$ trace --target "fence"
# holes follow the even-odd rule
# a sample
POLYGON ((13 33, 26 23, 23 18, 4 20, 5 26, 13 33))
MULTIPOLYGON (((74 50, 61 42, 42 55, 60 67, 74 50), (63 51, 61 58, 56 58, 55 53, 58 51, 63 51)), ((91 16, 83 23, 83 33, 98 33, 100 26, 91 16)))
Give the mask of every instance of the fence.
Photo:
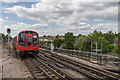
MULTIPOLYGON (((101 64, 108 65, 109 64, 110 65, 119 66, 120 64, 120 58, 112 56, 99 54, 95 55, 97 54, 93 52, 91 53, 92 52, 87 52, 75 50, 62 49, 56 48, 55 47, 54 52, 59 53, 61 53, 67 55, 76 57, 82 59, 89 61, 91 61, 91 57, 92 55, 92 59, 93 61, 97 60, 97 63, 101 65, 101 64)), ((40 48, 43 48, 49 51, 50 51, 50 47, 40 46, 40 48)))

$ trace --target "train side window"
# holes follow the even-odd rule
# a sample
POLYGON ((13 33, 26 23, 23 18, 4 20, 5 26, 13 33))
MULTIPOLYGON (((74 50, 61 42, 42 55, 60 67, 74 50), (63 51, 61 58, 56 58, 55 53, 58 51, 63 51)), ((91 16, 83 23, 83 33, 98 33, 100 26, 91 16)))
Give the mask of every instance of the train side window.
POLYGON ((33 47, 37 46, 38 44, 38 34, 37 33, 33 33, 33 47))
POLYGON ((19 36, 19 44, 21 47, 25 47, 25 33, 20 33, 19 36))

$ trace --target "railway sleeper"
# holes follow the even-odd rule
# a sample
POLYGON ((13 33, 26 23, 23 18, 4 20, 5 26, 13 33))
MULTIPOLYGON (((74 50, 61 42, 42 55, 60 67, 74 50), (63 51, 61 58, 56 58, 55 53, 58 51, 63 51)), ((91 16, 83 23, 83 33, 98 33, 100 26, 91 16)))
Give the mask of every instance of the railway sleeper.
MULTIPOLYGON (((98 74, 102 76, 104 76, 102 75, 106 76, 107 80, 109 77, 109 79, 113 78, 111 79, 119 80, 110 75, 106 75, 105 73, 99 71, 98 73, 98 71, 94 69, 94 70, 89 67, 86 67, 85 64, 83 68, 85 68, 89 70, 91 70, 95 72, 97 73, 95 74, 98 74)), ((71 63, 76 65, 80 65, 78 64, 72 63, 72 60, 71 62, 68 60, 66 60, 55 54, 51 56, 56 56, 54 57, 58 56, 56 57, 62 60, 67 61, 71 63)), ((52 53, 51 52, 51 54, 52 54, 52 53)), ((74 62, 75 62, 75 61, 74 60, 74 62)))
MULTIPOLYGON (((86 76, 86 74, 89 78, 96 79, 101 78, 98 76, 92 75, 91 73, 87 74, 89 73, 85 73, 85 72, 75 68, 76 67, 71 66, 67 64, 67 65, 64 63, 56 59, 54 59, 49 56, 49 59, 50 58, 56 61, 57 62, 58 62, 63 65, 75 70, 81 73, 86 76)), ((47 57, 48 57, 48 55, 43 54, 47 57)))
MULTIPOLYGON (((47 62, 47 65, 52 68, 57 72, 61 74, 64 78, 71 79, 75 80, 74 79, 74 77, 69 74, 66 73, 62 71, 56 67, 52 64, 47 62)), ((40 55, 41 56, 38 55, 36 56, 43 60, 44 63, 46 60, 46 58, 49 59, 50 62, 55 63, 55 61, 51 60, 43 55, 40 55), (45 57, 43 58, 42 56, 43 56, 45 57)), ((64 67, 65 67, 65 66, 64 65, 64 67)))
MULTIPOLYGON (((84 65, 85 66, 81 66, 80 64, 70 62, 69 60, 65 60, 63 61, 67 61, 71 63, 79 66, 85 69, 87 69, 92 72, 94 72, 94 74, 98 74, 100 76, 104 76, 102 75, 106 76, 106 79, 112 79, 110 78, 114 79, 118 80, 110 75, 108 75, 102 72, 102 71, 103 70, 99 71, 95 69, 93 69, 84 65)), ((55 56, 55 55, 54 54, 54 56, 55 56)))
POLYGON ((42 71, 44 74, 45 75, 52 80, 53 80, 51 76, 42 68, 39 66, 39 67, 42 71))
MULTIPOLYGON (((64 79, 64 77, 60 74, 58 72, 54 71, 55 70, 50 67, 49 66, 49 65, 44 63, 46 67, 47 65, 48 67, 53 73, 59 77, 59 78, 64 79)), ((40 59, 39 61, 41 61, 40 59)))
POLYGON ((46 77, 42 75, 37 77, 40 79, 45 79, 46 77))
POLYGON ((37 73, 35 74, 40 73, 42 72, 39 70, 38 70, 33 72, 37 73))
POLYGON ((51 73, 49 69, 47 69, 47 67, 44 65, 39 66, 40 69, 45 73, 45 75, 47 75, 48 77, 51 77, 51 79, 52 79, 51 75, 47 73, 50 72, 52 75, 53 73, 51 73), (42 67, 41 67, 42 66, 42 67), (47 69, 47 70, 46 69, 47 69))
MULTIPOLYGON (((43 74, 39 74, 41 73, 37 74, 34 74, 39 77, 43 76, 43 74)), ((45 76, 44 75, 44 77, 45 77, 45 76)))

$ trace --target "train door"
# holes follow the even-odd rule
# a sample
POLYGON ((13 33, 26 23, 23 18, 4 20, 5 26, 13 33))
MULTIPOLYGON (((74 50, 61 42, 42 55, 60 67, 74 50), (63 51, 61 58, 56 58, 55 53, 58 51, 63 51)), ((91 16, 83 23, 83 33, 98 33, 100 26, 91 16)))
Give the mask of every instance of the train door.
POLYGON ((32 35, 33 34, 26 34, 26 48, 27 50, 31 50, 33 48, 32 35))

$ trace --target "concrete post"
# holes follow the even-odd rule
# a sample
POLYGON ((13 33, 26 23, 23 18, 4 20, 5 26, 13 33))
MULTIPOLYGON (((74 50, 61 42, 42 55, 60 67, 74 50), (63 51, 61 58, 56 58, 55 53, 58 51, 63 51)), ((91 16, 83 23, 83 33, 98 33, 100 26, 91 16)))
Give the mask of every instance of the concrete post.
POLYGON ((97 41, 96 43, 96 62, 97 60, 97 41))
POLYGON ((91 62, 92 60, 92 41, 91 43, 91 62))
POLYGON ((52 53, 54 49, 54 45, 52 44, 51 44, 51 51, 52 53))
POLYGON ((8 57, 10 54, 10 33, 8 33, 8 57))

